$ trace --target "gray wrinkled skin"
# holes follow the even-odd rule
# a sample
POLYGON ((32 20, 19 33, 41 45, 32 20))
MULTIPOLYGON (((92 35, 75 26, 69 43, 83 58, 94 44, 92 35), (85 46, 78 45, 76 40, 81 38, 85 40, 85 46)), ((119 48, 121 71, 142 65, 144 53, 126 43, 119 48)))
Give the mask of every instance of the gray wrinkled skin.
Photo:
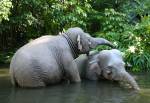
POLYGON ((14 86, 27 87, 42 87, 46 86, 50 84, 55 84, 61 82, 64 77, 69 79, 72 82, 79 82, 81 81, 78 69, 76 64, 73 60, 80 54, 83 53, 83 54, 87 53, 93 48, 94 48, 99 45, 107 45, 111 47, 113 47, 113 46, 110 42, 105 39, 101 38, 94 38, 90 36, 81 29, 82 28, 74 27, 76 28, 71 28, 67 30, 64 34, 55 36, 51 36, 47 35, 48 36, 43 36, 32 41, 20 48, 14 55, 11 61, 10 66, 10 71, 11 81, 14 86))
POLYGON ((80 76, 83 78, 85 78, 91 80, 98 80, 100 78, 104 78, 109 80, 113 80, 126 82, 130 84, 134 89, 139 90, 139 88, 136 82, 132 76, 125 70, 125 64, 124 62, 120 51, 116 49, 111 49, 113 50, 103 50, 97 53, 90 54, 89 56, 83 55, 79 56, 75 61, 77 64, 78 68, 80 72, 80 76))
POLYGON ((85 54, 80 55, 79 57, 74 60, 76 62, 80 75, 80 77, 85 79, 92 80, 98 80, 101 74, 101 70, 98 64, 98 62, 97 57, 98 59, 97 55, 98 57, 98 52, 92 53, 90 51, 90 54, 88 56, 85 54))

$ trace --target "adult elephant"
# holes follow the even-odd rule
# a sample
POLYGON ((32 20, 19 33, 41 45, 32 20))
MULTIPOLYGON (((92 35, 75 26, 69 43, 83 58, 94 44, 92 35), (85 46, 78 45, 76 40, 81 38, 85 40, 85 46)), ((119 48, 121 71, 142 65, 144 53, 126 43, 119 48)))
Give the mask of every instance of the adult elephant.
POLYGON ((73 60, 78 57, 79 54, 87 53, 91 50, 90 49, 94 48, 99 45, 107 45, 111 47, 113 47, 112 42, 111 44, 108 40, 101 38, 94 38, 89 35, 82 30, 81 28, 75 27, 76 28, 71 28, 61 35, 55 36, 43 36, 37 39, 36 39, 20 48, 14 55, 11 61, 10 67, 10 71, 11 79, 13 85, 17 85, 21 87, 42 87, 51 84, 55 84, 60 82, 64 77, 69 79, 72 82, 81 82, 80 77, 76 64, 73 60))
POLYGON ((123 58, 120 51, 116 49, 111 49, 113 50, 103 50, 99 52, 92 53, 88 56, 84 55, 79 56, 75 61, 77 64, 80 74, 81 77, 84 78, 91 80, 99 80, 100 78, 104 78, 110 80, 120 81, 129 83, 134 89, 139 90, 139 87, 134 79, 125 69, 125 64, 123 60, 123 58))

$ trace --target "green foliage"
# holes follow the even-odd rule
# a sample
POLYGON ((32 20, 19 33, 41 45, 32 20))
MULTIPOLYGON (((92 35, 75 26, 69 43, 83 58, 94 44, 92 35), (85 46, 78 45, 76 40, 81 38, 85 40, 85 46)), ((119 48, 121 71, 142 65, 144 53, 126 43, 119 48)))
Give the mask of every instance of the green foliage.
POLYGON ((12 57, 14 53, 15 52, 6 52, 8 53, 4 52, 0 52, 0 62, 1 64, 5 64, 10 63, 12 57))
MULTIPOLYGON (((94 0, 96 1, 90 0, 11 0, 13 1, 7 0, 1 0, 0 3, 0 52, 0 63, 8 63, 13 55, 13 52, 8 52, 18 48, 26 43, 31 39, 33 39, 43 35, 56 35, 70 27, 78 26, 82 28, 93 36, 98 37, 103 37, 111 41, 116 45, 119 50, 121 50, 125 57, 125 61, 131 63, 134 71, 145 70, 150 70, 150 27, 150 4, 149 0, 94 0)), ((100 50, 105 49, 111 49, 105 46, 101 46, 96 49, 100 50)))
POLYGON ((3 21, 1 25, 0 26, 3 27, 0 31, 3 34, 7 33, 4 31, 8 31, 10 32, 6 34, 19 35, 27 39, 27 40, 38 37, 42 35, 48 34, 52 35, 56 35, 57 34, 61 31, 66 29, 67 28, 75 26, 79 26, 85 29, 86 29, 86 25, 88 18, 88 13, 93 11, 91 10, 93 10, 89 2, 90 0, 81 1, 69 0, 59 1, 61 0, 49 0, 45 1, 41 0, 12 0, 13 8, 11 11, 11 15, 9 19, 11 20, 7 21, 3 21))
POLYGON ((117 32, 109 32, 105 33, 101 32, 97 33, 98 36, 106 38, 114 42, 117 46, 123 53, 126 61, 132 64, 133 66, 133 71, 146 70, 150 70, 150 38, 150 31, 149 33, 150 27, 150 16, 144 16, 143 18, 142 16, 141 22, 140 22, 135 25, 129 25, 124 26, 124 32, 119 33, 117 32))
POLYGON ((4 18, 4 20, 9 20, 8 15, 9 17, 10 11, 10 10, 12 7, 12 2, 9 0, 1 0, 0 3, 0 24, 4 18))
POLYGON ((133 28, 132 26, 132 31, 129 31, 131 35, 130 35, 129 39, 133 41, 127 41, 130 43, 126 44, 129 46, 127 50, 126 52, 125 50, 127 60, 128 60, 133 64, 134 68, 135 69, 132 69, 137 71, 141 69, 145 69, 146 71, 146 69, 150 70, 150 58, 149 60, 150 56, 150 31, 149 33, 150 27, 149 29, 150 25, 150 16, 144 16, 143 18, 142 16, 141 22, 136 24, 133 28))
POLYGON ((108 32, 106 31, 117 32, 123 32, 124 30, 124 25, 125 27, 127 22, 126 15, 126 14, 118 12, 113 9, 105 9, 104 14, 103 21, 102 19, 103 23, 102 21, 103 32, 104 31, 108 32))
POLYGON ((87 16, 89 12, 93 11, 92 10, 91 6, 88 2, 88 0, 83 1, 85 2, 81 1, 69 0, 71 1, 64 0, 66 1, 63 1, 63 5, 62 6, 62 2, 59 1, 51 6, 52 10, 52 14, 54 15, 54 19, 53 17, 55 23, 56 23, 58 27, 61 27, 61 29, 66 29, 70 27, 77 26, 79 26, 83 28, 86 28, 86 24, 88 16, 87 16))

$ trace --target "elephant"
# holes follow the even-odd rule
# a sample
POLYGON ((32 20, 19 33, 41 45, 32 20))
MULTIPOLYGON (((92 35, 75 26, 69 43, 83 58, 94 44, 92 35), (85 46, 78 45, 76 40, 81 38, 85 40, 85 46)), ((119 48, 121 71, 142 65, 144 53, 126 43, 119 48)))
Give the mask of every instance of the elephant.
POLYGON ((74 60, 77 65, 78 70, 81 78, 84 79, 92 80, 95 81, 100 79, 101 77, 102 70, 101 69, 98 64, 98 60, 97 55, 98 57, 98 52, 96 51, 90 51, 89 55, 83 54, 79 56, 79 57, 74 60))
POLYGON ((110 47, 114 47, 113 43, 103 38, 97 38, 91 37, 88 33, 84 32, 81 28, 77 27, 72 27, 74 28, 70 28, 65 32, 59 35, 55 36, 48 35, 40 37, 26 44, 17 50, 15 54, 13 56, 10 65, 10 75, 11 81, 14 86, 25 87, 44 87, 49 85, 54 84, 60 83, 63 79, 64 78, 68 78, 69 81, 73 83, 81 82, 81 79, 76 64, 73 59, 77 58, 80 54, 88 54, 91 49, 95 48, 99 45, 106 45, 110 47))
POLYGON ((125 70, 125 61, 124 63, 122 55, 120 51, 116 49, 112 49, 110 50, 103 50, 99 52, 93 52, 88 55, 89 56, 82 54, 84 55, 81 55, 76 59, 75 60, 76 63, 80 73, 80 77, 83 78, 90 80, 99 80, 103 78, 109 80, 117 81, 122 82, 127 82, 133 89, 138 90, 140 89, 134 78, 125 70))

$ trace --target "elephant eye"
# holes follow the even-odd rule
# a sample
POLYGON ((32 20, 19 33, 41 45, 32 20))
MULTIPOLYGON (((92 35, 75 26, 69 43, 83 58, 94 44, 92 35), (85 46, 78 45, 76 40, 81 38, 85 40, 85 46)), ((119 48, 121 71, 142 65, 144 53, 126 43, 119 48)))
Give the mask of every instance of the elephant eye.
POLYGON ((113 74, 112 73, 113 67, 112 66, 108 66, 106 70, 106 73, 109 75, 113 74))
POLYGON ((111 66, 106 67, 109 69, 113 69, 113 67, 111 66))

